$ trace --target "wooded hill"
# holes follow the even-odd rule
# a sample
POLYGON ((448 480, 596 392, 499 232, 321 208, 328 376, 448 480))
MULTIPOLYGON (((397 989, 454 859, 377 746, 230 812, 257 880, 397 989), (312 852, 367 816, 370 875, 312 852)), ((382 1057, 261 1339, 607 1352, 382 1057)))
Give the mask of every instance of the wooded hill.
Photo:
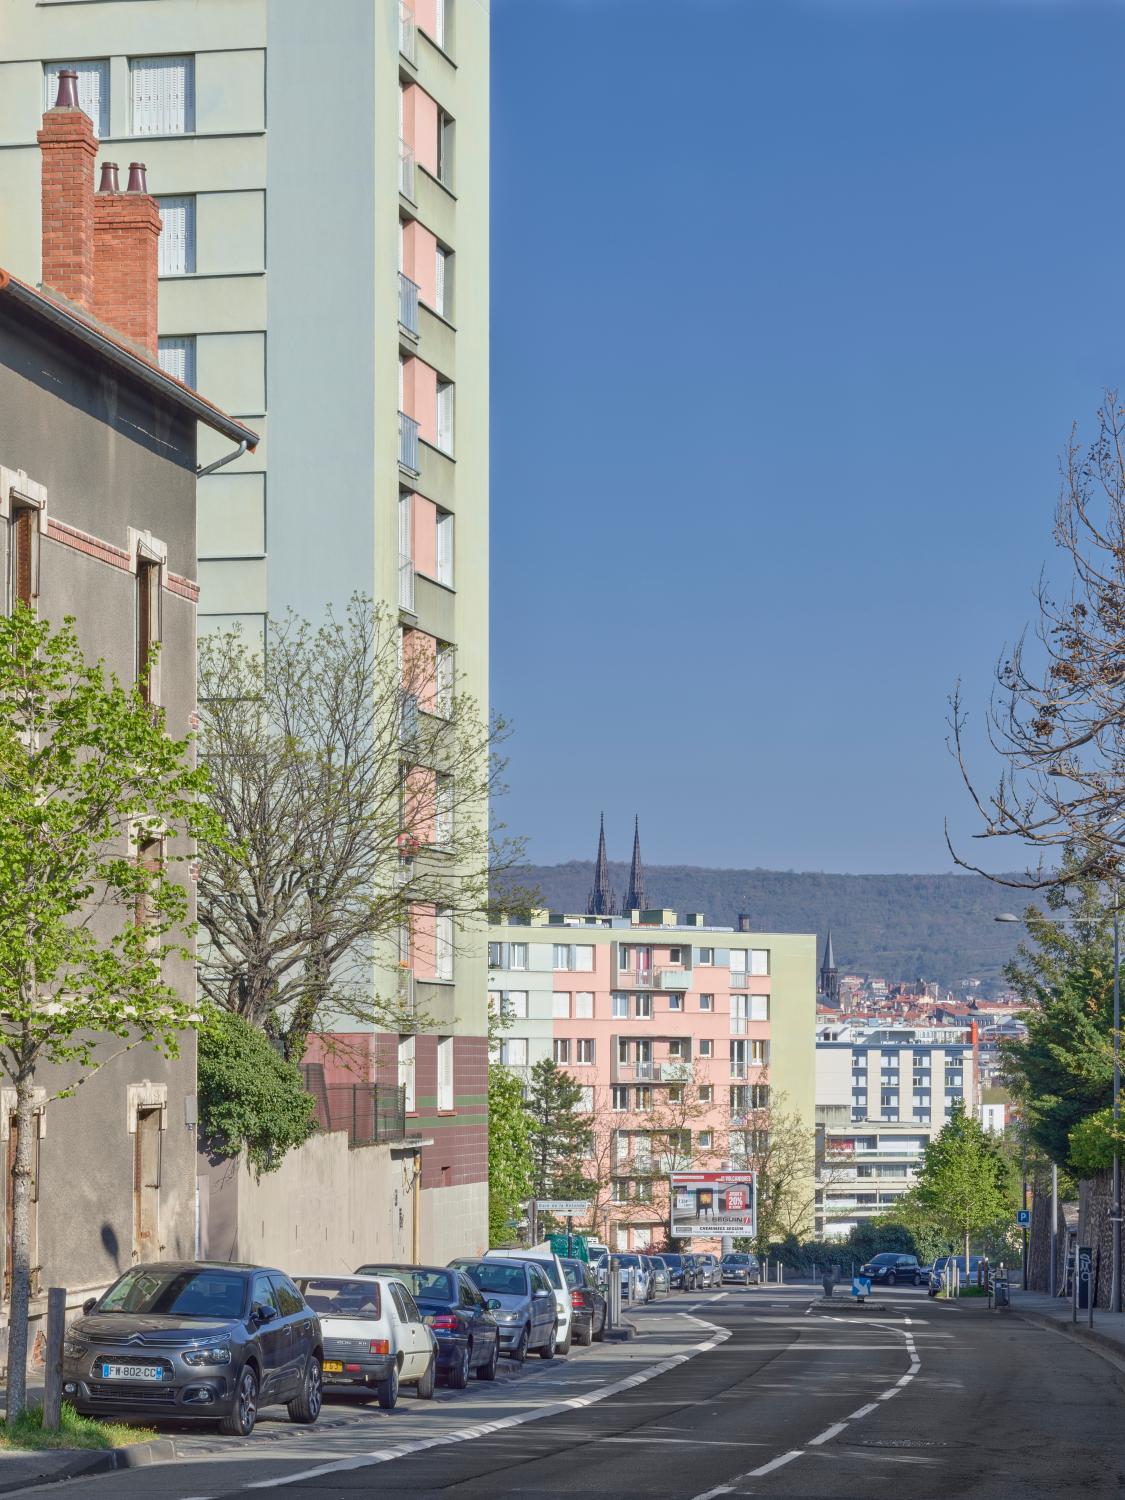
MULTIPOLYGON (((1019 895, 977 876, 961 874, 911 875, 850 875, 756 869, 738 870, 675 865, 645 867, 649 905, 704 913, 707 922, 734 926, 739 912, 749 913, 754 930, 817 933, 818 961, 828 927, 832 928, 838 969, 904 982, 923 978, 954 987, 968 975, 991 981, 991 990, 1001 978, 1001 967, 1015 952, 1022 929, 994 923, 996 913, 1024 908, 1019 895)), ((539 888, 545 905, 556 911, 583 912, 592 883, 592 864, 583 860, 556 865, 529 866, 519 872, 519 880, 539 888)), ((611 861, 611 881, 620 901, 628 885, 628 865, 611 861)))

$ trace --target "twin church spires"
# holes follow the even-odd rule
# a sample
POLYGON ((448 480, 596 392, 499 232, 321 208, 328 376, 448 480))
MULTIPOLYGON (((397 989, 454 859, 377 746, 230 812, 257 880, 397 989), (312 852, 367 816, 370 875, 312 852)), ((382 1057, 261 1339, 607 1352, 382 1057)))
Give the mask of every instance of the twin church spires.
MULTIPOLYGON (((601 817, 597 857, 595 862, 594 885, 588 899, 587 915, 613 916, 619 914, 616 898, 610 884, 604 827, 604 812, 601 817)), ((644 871, 641 856, 639 840, 639 818, 635 817, 634 841, 628 893, 622 911, 627 912, 647 909, 644 871)))

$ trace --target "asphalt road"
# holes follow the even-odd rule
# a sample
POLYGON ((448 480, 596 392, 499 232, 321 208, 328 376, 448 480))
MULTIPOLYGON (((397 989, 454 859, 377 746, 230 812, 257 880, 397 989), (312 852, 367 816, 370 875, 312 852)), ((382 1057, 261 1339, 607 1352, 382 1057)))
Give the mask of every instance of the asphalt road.
POLYGON ((269 1491, 297 1500, 378 1493, 382 1500, 440 1495, 455 1500, 534 1495, 539 1500, 644 1496, 646 1500, 714 1500, 726 1494, 841 1500, 1002 1500, 1006 1497, 1116 1497, 1125 1492, 1125 1374, 1091 1350, 1048 1330, 973 1305, 949 1306, 900 1288, 859 1310, 839 1297, 826 1302, 807 1288, 731 1290, 721 1297, 676 1298, 639 1317, 652 1339, 544 1365, 481 1394, 454 1395, 397 1423, 354 1415, 361 1436, 334 1450, 326 1436, 308 1438, 300 1451, 270 1452, 269 1437, 225 1449, 213 1439, 186 1462, 27 1492, 76 1500, 253 1500, 269 1491))

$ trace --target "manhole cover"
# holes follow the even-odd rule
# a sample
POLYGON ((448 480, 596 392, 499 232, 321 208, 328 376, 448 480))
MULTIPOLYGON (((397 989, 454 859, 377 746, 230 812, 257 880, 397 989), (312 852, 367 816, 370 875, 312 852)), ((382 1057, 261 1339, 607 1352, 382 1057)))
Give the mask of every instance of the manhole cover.
POLYGON ((876 1448, 901 1449, 937 1448, 950 1446, 946 1443, 934 1440, 907 1440, 882 1440, 860 1441, 853 1440, 849 1445, 876 1448))

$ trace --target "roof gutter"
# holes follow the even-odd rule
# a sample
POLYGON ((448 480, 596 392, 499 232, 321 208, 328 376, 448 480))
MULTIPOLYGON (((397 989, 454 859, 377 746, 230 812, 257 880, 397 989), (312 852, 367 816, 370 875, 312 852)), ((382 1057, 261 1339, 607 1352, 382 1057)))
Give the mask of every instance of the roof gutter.
POLYGON ((197 466, 196 473, 197 478, 203 477, 232 462, 242 457, 248 446, 247 440, 241 440, 237 449, 205 466, 197 466))
POLYGON ((95 352, 99 357, 162 396, 175 402, 192 413, 196 419, 240 445, 240 453, 256 448, 259 438, 257 433, 227 415, 146 360, 130 352, 50 299, 40 294, 0 269, 0 291, 13 298, 33 314, 50 322, 95 352))

